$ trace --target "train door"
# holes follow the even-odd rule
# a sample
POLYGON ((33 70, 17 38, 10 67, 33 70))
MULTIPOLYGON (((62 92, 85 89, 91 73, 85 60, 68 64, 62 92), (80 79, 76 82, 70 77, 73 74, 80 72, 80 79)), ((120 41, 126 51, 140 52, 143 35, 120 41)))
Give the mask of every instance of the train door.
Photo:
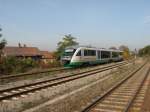
POLYGON ((82 50, 79 50, 76 55, 76 57, 80 58, 78 59, 81 60, 82 58, 82 50))
POLYGON ((97 59, 100 60, 101 58, 101 52, 99 51, 97 51, 97 59))

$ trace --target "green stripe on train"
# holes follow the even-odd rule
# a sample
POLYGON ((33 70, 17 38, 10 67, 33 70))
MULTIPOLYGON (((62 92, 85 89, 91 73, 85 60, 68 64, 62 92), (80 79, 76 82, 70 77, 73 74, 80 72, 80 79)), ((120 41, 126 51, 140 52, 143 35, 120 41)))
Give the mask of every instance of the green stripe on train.
POLYGON ((82 62, 71 62, 71 63, 67 65, 63 65, 66 67, 77 67, 88 63, 89 64, 97 64, 106 63, 110 60, 96 60, 96 61, 82 62))

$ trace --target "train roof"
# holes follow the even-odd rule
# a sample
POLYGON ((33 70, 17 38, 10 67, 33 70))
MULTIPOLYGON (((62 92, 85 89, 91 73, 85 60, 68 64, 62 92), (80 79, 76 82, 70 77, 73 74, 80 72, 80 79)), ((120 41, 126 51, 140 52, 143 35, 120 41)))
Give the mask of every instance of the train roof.
POLYGON ((88 46, 71 46, 69 47, 65 48, 68 49, 76 49, 81 48, 95 50, 108 51, 120 52, 124 52, 118 49, 116 50, 111 49, 99 48, 88 46))
POLYGON ((72 49, 85 48, 93 49, 97 49, 99 48, 88 46, 68 46, 70 47, 66 47, 66 49, 72 49))

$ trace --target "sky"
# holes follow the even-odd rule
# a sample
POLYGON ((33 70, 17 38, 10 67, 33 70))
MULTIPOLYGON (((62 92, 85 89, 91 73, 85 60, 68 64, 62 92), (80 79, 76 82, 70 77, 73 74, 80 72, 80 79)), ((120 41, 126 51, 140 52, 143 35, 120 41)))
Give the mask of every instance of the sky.
POLYGON ((25 44, 28 46, 38 47, 39 49, 44 50, 54 51, 57 47, 57 43, 62 39, 64 35, 70 34, 78 39, 75 39, 82 45, 90 45, 98 47, 108 48, 112 46, 118 47, 121 45, 126 45, 132 50, 136 48, 138 49, 143 47, 146 45, 150 45, 150 0, 0 0, 0 26, 2 29, 1 33, 3 34, 3 38, 7 40, 9 46, 17 46, 18 43, 25 44))

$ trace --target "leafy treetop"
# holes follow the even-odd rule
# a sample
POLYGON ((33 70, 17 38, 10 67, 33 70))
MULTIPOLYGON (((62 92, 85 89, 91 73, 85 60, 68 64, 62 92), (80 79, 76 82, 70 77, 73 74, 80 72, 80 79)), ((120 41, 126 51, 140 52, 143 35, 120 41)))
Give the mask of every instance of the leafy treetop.
POLYGON ((70 34, 69 35, 65 35, 62 40, 63 41, 58 42, 57 45, 57 52, 56 53, 57 57, 60 57, 64 51, 66 47, 77 45, 79 45, 77 44, 79 43, 74 40, 77 39, 70 34))

